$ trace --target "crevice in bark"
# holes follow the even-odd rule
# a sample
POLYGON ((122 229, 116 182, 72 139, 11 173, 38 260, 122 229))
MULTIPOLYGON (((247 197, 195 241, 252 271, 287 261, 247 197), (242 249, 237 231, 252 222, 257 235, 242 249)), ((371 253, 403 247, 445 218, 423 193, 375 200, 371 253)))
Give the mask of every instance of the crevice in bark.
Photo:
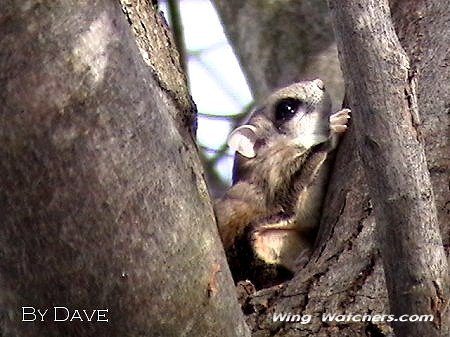
POLYGON ((416 89, 416 84, 417 80, 416 79, 417 71, 413 65, 412 68, 408 70, 407 85, 404 90, 405 99, 407 103, 408 110, 410 114, 411 122, 412 127, 415 133, 415 137, 418 142, 423 144, 423 135, 421 131, 421 125, 420 118, 418 112, 417 97, 415 87, 416 89))
POLYGON ((441 329, 442 325, 442 315, 445 313, 450 301, 449 299, 444 297, 442 286, 440 286, 434 279, 432 283, 435 289, 436 297, 435 299, 431 298, 431 311, 436 313, 435 316, 436 320, 436 324, 439 329, 441 329))
POLYGON ((367 279, 373 274, 376 262, 376 256, 372 255, 367 264, 359 273, 358 277, 354 280, 346 290, 347 295, 339 304, 341 308, 345 310, 350 303, 354 301, 354 296, 356 296, 357 292, 362 289, 362 288, 366 283, 367 279))
MULTIPOLYGON (((341 218, 344 212, 347 202, 347 191, 344 191, 344 196, 341 207, 340 206, 339 211, 336 216, 335 221, 330 225, 329 234, 328 234, 326 239, 323 239, 323 242, 327 242, 330 238, 334 236, 335 227, 341 218)), ((326 247, 326 244, 322 243, 322 245, 318 254, 318 255, 315 260, 316 264, 322 256, 323 253, 326 247)))
POLYGON ((369 337, 384 337, 386 336, 378 326, 371 322, 368 322, 366 326, 365 333, 366 336, 369 337))

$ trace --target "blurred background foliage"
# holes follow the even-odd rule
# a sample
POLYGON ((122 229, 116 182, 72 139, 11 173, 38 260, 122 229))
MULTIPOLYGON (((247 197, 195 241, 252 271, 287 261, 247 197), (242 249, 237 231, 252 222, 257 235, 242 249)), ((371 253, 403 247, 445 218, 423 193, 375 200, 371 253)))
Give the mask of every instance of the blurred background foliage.
POLYGON ((233 154, 226 145, 226 139, 231 130, 241 123, 252 109, 253 105, 252 97, 244 76, 235 55, 226 38, 215 9, 209 0, 167 0, 159 2, 159 9, 164 15, 171 27, 188 80, 190 91, 198 109, 198 121, 197 140, 202 161, 204 165, 210 190, 214 197, 220 196, 231 182, 233 159, 233 154))

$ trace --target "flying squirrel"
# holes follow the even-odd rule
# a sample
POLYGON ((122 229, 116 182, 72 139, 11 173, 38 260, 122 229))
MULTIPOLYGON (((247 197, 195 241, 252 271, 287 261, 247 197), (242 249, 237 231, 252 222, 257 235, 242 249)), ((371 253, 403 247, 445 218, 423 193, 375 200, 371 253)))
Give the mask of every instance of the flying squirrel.
POLYGON ((215 204, 215 210, 220 234, 235 282, 248 279, 258 288, 270 286, 286 280, 291 277, 296 268, 307 260, 311 253, 320 218, 323 199, 325 193, 332 154, 338 143, 339 134, 346 131, 350 110, 346 108, 332 114, 330 98, 322 81, 318 79, 312 81, 298 82, 278 90, 271 94, 250 116, 249 120, 231 133, 228 140, 228 146, 236 152, 233 174, 233 184, 215 204))

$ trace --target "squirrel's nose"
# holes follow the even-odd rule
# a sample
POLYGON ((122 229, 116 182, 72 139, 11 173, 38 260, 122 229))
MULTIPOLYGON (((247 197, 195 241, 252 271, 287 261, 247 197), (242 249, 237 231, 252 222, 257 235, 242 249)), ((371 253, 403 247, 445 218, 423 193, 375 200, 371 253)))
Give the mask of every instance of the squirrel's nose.
POLYGON ((324 90, 325 88, 325 86, 322 80, 318 79, 316 79, 312 81, 319 89, 324 90))

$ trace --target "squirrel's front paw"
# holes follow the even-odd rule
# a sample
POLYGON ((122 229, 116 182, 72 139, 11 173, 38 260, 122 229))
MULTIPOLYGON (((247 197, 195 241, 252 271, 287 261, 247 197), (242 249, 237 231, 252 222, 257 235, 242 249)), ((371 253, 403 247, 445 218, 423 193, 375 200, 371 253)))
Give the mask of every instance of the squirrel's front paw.
POLYGON ((348 119, 350 118, 350 114, 351 110, 349 109, 343 109, 331 115, 329 119, 330 123, 330 130, 333 132, 338 133, 342 133, 346 131, 347 127, 348 119))

